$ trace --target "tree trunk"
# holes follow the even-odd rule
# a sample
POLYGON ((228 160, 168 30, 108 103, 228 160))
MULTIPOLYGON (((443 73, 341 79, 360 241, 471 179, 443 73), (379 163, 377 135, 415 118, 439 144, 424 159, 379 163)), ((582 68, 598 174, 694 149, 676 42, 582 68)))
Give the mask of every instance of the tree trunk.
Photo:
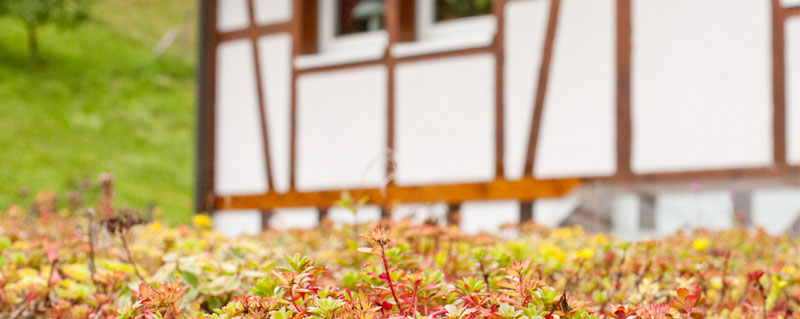
POLYGON ((27 21, 26 23, 28 39, 29 53, 33 59, 38 59, 39 55, 37 25, 34 21, 27 21))

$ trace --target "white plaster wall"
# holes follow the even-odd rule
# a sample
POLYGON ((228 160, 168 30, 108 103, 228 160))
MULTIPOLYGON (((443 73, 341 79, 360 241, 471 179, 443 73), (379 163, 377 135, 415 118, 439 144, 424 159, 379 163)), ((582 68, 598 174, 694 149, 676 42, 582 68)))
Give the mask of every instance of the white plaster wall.
POLYGON ((483 232, 496 233, 503 224, 516 224, 519 219, 519 202, 515 201, 474 201, 472 202, 463 202, 460 208, 461 220, 460 225, 460 229, 467 233, 476 233, 483 232))
POLYGON ((216 95, 215 148, 215 193, 228 195, 262 193, 267 191, 264 149, 260 131, 261 127, 258 109, 255 75, 252 53, 252 44, 247 39, 223 43, 218 47, 216 77, 217 88, 216 95))
POLYGON ((787 135, 787 161, 793 164, 800 164, 800 17, 796 17, 788 20, 786 23, 785 36, 786 96, 787 102, 786 101, 787 111, 786 115, 787 135))
POLYGON ((800 6, 800 0, 780 0, 780 3, 785 7, 796 6, 800 6))
POLYGON ((771 144, 770 10, 768 1, 688 0, 638 0, 633 2, 632 114, 633 124, 633 167, 636 172, 647 172, 694 169, 756 166, 767 165, 772 161, 771 144))
POLYGON ((681 193, 666 193, 659 196, 656 202, 656 234, 661 236, 671 234, 679 230, 687 231, 697 228, 702 228, 716 230, 733 227, 733 210, 731 196, 728 191, 708 191, 693 193, 689 192, 681 193))
POLYGON ((395 157, 397 165, 396 180, 398 184, 416 184, 441 182, 486 181, 494 179, 494 57, 486 54, 472 56, 399 64, 396 68, 395 145, 395 157))
POLYGON ((382 67, 366 67, 358 69, 306 75, 298 79, 297 130, 297 190, 338 189, 352 187, 373 187, 381 185, 385 177, 386 113, 386 70, 382 67))
POLYGON ((640 217, 640 198, 635 194, 620 194, 613 199, 612 214, 612 232, 621 239, 630 241, 641 240, 645 238, 653 237, 653 231, 644 230, 639 227, 640 217))
POLYGON ((300 207, 302 208, 293 208, 276 210, 269 220, 269 227, 275 229, 283 230, 297 228, 312 228, 318 226, 318 212, 316 208, 300 207))
POLYGON ((505 83, 504 92, 505 96, 504 131, 505 144, 504 161, 506 178, 515 179, 522 177, 533 110, 533 104, 535 88, 538 82, 538 73, 540 66, 549 5, 549 1, 517 1, 507 3, 506 7, 505 36, 505 83))
POLYGON ((340 207, 333 207, 329 209, 328 216, 332 221, 338 224, 343 224, 366 223, 379 220, 381 215, 381 210, 379 206, 362 206, 354 215, 350 210, 340 207))
POLYGON ((233 237, 243 235, 251 235, 258 234, 261 230, 261 219, 262 217, 259 211, 255 210, 240 210, 236 211, 217 211, 213 216, 213 228, 225 236, 233 237))
POLYGON ((395 221, 399 221, 407 218, 416 223, 421 223, 429 219, 433 219, 437 220, 442 224, 444 224, 448 207, 445 203, 429 203, 427 204, 411 204, 397 205, 392 212, 391 219, 395 221))
POLYGON ((258 41, 261 65, 262 89, 266 99, 265 111, 268 128, 270 153, 274 188, 279 192, 284 192, 289 189, 290 145, 290 127, 291 69, 291 38, 287 33, 265 37, 261 37, 258 41))
POLYGON ((800 215, 800 189, 796 188, 780 188, 778 189, 766 189, 757 191, 753 193, 752 202, 752 208, 755 213, 751 215, 753 225, 762 227, 772 234, 778 234, 786 231, 800 215))
MULTIPOLYGON (((254 0, 254 17, 257 24, 261 25, 273 23, 285 22, 291 20, 292 5, 291 0, 254 0)), ((227 0, 220 0, 225 1, 227 0)))
POLYGON ((549 227, 556 227, 563 219, 567 217, 572 210, 580 203, 577 197, 573 195, 569 195, 562 198, 555 198, 538 200, 534 204, 534 221, 539 224, 549 227))
POLYGON ((249 25, 249 21, 247 4, 247 0, 218 0, 217 5, 217 29, 222 32, 231 31, 245 28, 249 25))
POLYGON ((540 177, 609 175, 615 171, 615 72, 614 61, 615 21, 614 0, 567 0, 562 2, 555 42, 549 83, 545 102, 534 176, 540 177))

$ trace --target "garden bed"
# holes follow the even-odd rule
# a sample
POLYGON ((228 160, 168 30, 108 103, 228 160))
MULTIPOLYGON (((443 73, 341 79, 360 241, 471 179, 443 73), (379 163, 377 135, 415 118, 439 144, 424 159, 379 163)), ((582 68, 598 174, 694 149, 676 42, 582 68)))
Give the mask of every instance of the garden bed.
POLYGON ((158 222, 145 222, 131 214, 110 218, 71 212, 49 213, 35 217, 14 206, 0 218, 0 318, 432 318, 796 318, 800 305, 798 242, 757 231, 740 230, 679 234, 656 241, 628 243, 603 234, 587 233, 579 228, 543 229, 528 224, 517 239, 504 240, 488 235, 464 235, 454 228, 427 225, 413 226, 403 222, 390 225, 334 225, 326 223, 314 230, 270 231, 252 237, 226 238, 211 230, 211 218, 198 214, 192 226, 166 227, 158 222))

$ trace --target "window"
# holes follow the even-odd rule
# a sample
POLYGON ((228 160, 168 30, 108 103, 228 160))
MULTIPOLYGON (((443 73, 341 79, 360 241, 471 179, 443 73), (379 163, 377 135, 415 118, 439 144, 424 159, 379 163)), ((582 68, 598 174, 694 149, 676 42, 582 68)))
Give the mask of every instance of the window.
POLYGON ((494 18, 491 14, 492 0, 417 0, 417 36, 421 40, 445 36, 469 36, 478 33, 484 34, 488 32, 493 34, 495 23, 494 18))
POLYGON ((342 35, 373 31, 377 31, 383 29, 384 11, 382 0, 340 0, 336 11, 337 15, 336 31, 337 35, 342 35))
MULTIPOLYGON (((495 34, 496 22, 492 12, 492 0, 401 0, 398 16, 400 26, 398 39, 392 49, 392 54, 398 57, 471 48, 490 45, 495 34)), ((312 29, 315 34, 311 37, 303 37, 304 41, 312 41, 313 50, 301 50, 304 54, 295 59, 295 65, 299 68, 305 68, 380 59, 384 54, 388 41, 388 35, 385 29, 384 0, 312 0, 307 7, 315 12, 310 18, 315 20, 312 29)), ((305 48, 307 43, 303 43, 301 47, 305 48)))
POLYGON ((377 49, 382 50, 385 46, 388 38, 383 25, 383 0, 318 0, 320 8, 319 39, 319 48, 322 53, 329 51, 357 49, 377 49))
POLYGON ((491 0, 435 0, 435 21, 437 22, 475 16, 486 15, 491 14, 491 0))

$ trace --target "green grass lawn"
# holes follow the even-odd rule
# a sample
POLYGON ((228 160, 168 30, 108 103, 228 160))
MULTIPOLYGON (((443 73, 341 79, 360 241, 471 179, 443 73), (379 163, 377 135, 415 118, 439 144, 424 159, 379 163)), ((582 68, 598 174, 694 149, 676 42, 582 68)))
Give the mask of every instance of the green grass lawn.
MULTIPOLYGON (((0 149, 0 212, 10 204, 26 204, 40 190, 48 190, 63 194, 83 179, 95 183, 100 172, 112 172, 116 177, 115 204, 142 209, 153 203, 161 208, 166 219, 174 223, 187 221, 192 211, 195 86, 194 70, 195 42, 179 39, 164 56, 156 57, 152 49, 167 29, 180 26, 188 16, 193 24, 195 14, 195 0, 103 0, 94 8, 91 20, 74 28, 43 27, 40 32, 41 62, 33 62, 28 56, 25 29, 19 21, 0 17, 0 149), (27 190, 28 195, 21 194, 20 190, 27 190)), ((196 31, 192 23, 189 40, 196 31)))

